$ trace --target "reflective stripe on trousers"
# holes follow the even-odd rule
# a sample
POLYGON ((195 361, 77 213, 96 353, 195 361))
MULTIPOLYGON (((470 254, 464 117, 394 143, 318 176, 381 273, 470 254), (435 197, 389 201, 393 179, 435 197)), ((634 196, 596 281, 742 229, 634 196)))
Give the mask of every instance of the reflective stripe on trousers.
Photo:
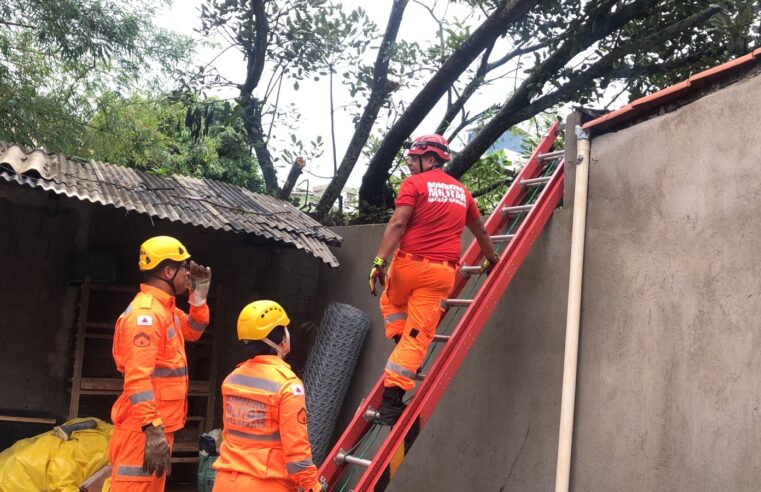
POLYGON ((188 370, 186 366, 175 368, 160 367, 156 366, 152 372, 152 377, 160 378, 179 377, 188 375, 188 370))

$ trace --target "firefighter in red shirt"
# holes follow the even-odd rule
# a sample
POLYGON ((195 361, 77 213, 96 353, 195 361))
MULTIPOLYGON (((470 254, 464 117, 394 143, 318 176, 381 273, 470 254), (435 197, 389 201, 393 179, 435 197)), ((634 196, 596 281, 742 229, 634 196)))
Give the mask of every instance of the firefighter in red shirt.
POLYGON ((403 181, 399 190, 395 210, 385 230, 383 238, 370 272, 369 284, 371 293, 376 296, 376 280, 386 287, 379 301, 387 337, 396 341, 397 346, 388 359, 385 369, 384 391, 378 421, 385 425, 394 425, 405 408, 403 397, 405 392, 414 388, 414 377, 421 366, 443 311, 442 304, 452 290, 460 257, 461 235, 466 226, 470 229, 485 255, 480 272, 489 272, 494 266, 499 258, 485 229, 477 206, 469 191, 458 181, 444 172, 442 166, 450 160, 449 146, 445 138, 435 134, 418 137, 409 146, 406 163, 412 175, 403 181), (388 258, 399 245, 389 268, 387 283, 385 270, 388 258))
POLYGON ((117 321, 113 340, 113 355, 117 368, 124 376, 123 392, 114 405, 110 414, 115 428, 109 445, 110 461, 113 467, 111 491, 147 492, 164 490, 165 472, 169 470, 173 433, 185 425, 187 405, 188 373, 184 342, 199 340, 209 321, 209 309, 206 302, 212 270, 189 261, 190 253, 177 239, 166 236, 157 236, 147 240, 140 246, 139 267, 144 274, 144 282, 140 286, 140 291, 117 321), (189 290, 190 315, 175 306, 175 297, 189 290))
POLYGON ((312 457, 307 431, 307 418, 304 386, 283 359, 290 350, 289 319, 283 308, 275 301, 261 300, 248 304, 240 313, 237 326, 238 339, 244 342, 249 359, 239 365, 222 383, 223 407, 223 440, 218 459, 213 466, 217 471, 214 492, 258 491, 277 492, 320 492, 322 488, 312 457))

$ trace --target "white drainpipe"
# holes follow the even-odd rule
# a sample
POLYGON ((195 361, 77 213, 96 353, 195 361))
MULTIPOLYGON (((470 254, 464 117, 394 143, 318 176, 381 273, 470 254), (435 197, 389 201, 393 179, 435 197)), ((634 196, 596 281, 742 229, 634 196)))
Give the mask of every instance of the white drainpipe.
POLYGON ((578 155, 575 176, 575 189, 573 205, 573 220, 571 244, 565 350, 559 433, 558 453, 556 475, 556 492, 567 492, 569 488, 574 419, 581 303, 587 198, 590 152, 590 135, 577 125, 576 130, 578 155))

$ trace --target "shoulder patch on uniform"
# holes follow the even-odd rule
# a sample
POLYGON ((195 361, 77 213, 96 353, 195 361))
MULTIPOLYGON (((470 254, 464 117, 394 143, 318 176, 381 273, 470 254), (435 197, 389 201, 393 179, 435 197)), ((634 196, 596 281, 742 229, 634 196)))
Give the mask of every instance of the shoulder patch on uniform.
POLYGON ((297 417, 298 422, 301 424, 307 424, 307 417, 306 410, 303 406, 302 409, 298 412, 297 417))
POLYGON ((150 338, 145 332, 141 332, 133 338, 133 342, 135 346, 141 347, 145 347, 149 345, 150 345, 150 338))
POLYGON ((153 324, 153 317, 149 315, 142 315, 142 314, 137 316, 136 324, 139 326, 152 326, 153 324))
POLYGON ((299 384, 292 384, 291 389, 292 393, 297 396, 304 396, 305 394, 304 388, 303 385, 299 384))
POLYGON ((140 293, 137 297, 136 302, 137 300, 137 307, 140 308, 150 308, 152 305, 153 299, 151 296, 140 293))

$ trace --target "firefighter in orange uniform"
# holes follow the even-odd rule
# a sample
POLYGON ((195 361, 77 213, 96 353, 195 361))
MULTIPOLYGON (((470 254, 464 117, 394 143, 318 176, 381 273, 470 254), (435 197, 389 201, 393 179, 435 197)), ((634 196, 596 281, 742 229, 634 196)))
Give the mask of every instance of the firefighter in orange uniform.
POLYGON ((188 373, 184 342, 199 340, 209 321, 209 309, 206 302, 212 271, 191 261, 189 251, 176 239, 164 235, 148 239, 140 246, 139 267, 145 276, 140 291, 117 321, 113 345, 113 355, 117 368, 124 376, 123 391, 112 408, 113 433, 109 447, 110 461, 113 466, 111 488, 113 492, 126 491, 134 492, 163 491, 166 475, 169 471, 173 433, 185 425, 187 405, 188 373), (189 290, 190 314, 186 314, 175 306, 175 297, 189 290))
POLYGON ((444 137, 434 134, 417 137, 408 147, 406 162, 411 174, 400 186, 395 210, 384 232, 383 238, 370 272, 369 282, 371 294, 376 295, 376 280, 386 287, 379 301, 387 337, 396 341, 397 345, 388 360, 385 368, 384 391, 377 421, 384 425, 395 425, 405 407, 402 396, 414 387, 414 377, 422 364, 443 310, 441 302, 448 297, 453 288, 460 255, 462 230, 467 226, 478 242, 485 258, 481 266, 481 273, 491 271, 499 258, 485 229, 477 206, 469 191, 459 181, 445 173, 442 165, 451 159, 448 143, 444 137), (389 268, 388 283, 385 282, 387 261, 398 245, 398 249, 389 268))
POLYGON ((312 457, 307 434, 306 404, 303 384, 283 359, 290 350, 289 319, 282 307, 274 301, 260 300, 247 305, 240 313, 237 325, 238 338, 245 344, 249 359, 238 366, 224 381, 222 387, 224 428, 220 456, 213 466, 217 471, 214 492, 242 491, 291 492, 318 492, 322 489, 312 457))

